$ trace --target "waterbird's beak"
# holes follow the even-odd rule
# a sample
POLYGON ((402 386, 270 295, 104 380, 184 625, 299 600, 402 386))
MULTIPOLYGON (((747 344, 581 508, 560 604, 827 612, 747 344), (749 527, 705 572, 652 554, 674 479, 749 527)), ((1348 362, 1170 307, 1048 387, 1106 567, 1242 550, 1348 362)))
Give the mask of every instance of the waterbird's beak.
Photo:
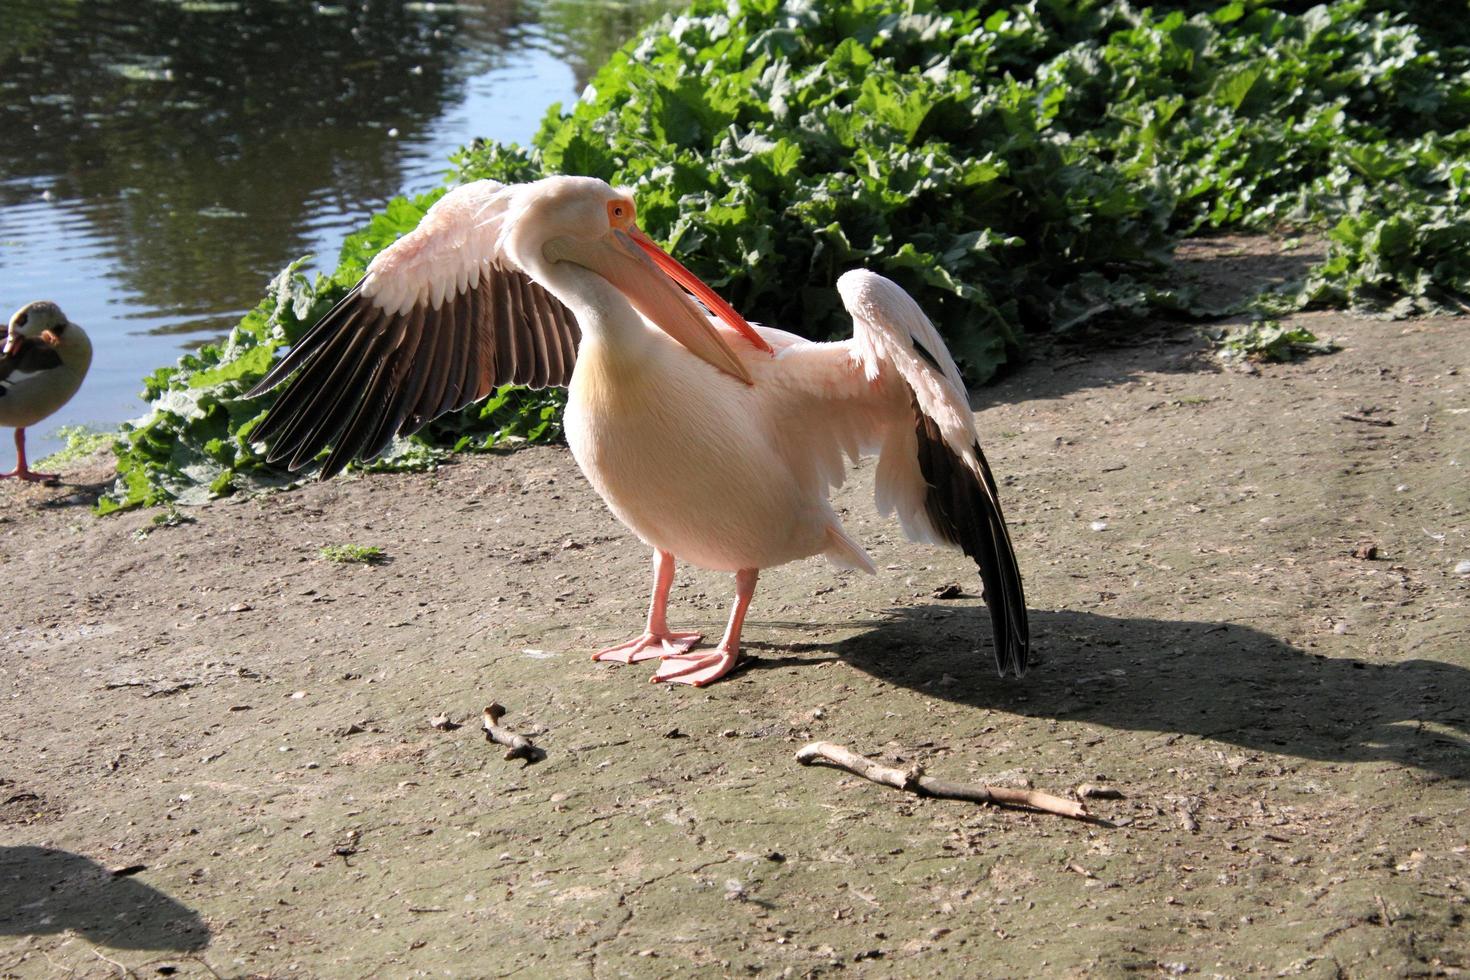
POLYGON ((614 229, 604 237, 587 242, 569 238, 553 239, 542 248, 548 259, 571 261, 598 273, 623 293, 640 313, 699 358, 748 385, 754 382, 746 366, 702 311, 678 286, 688 289, 720 319, 764 352, 772 349, 745 319, 692 273, 633 225, 625 229, 614 229))

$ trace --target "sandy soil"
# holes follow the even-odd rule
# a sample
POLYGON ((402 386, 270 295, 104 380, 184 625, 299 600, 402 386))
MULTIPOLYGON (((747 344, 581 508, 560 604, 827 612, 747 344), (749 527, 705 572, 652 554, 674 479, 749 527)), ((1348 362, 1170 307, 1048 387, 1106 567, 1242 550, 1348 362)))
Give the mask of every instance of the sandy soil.
MULTIPOLYGON (((1305 321, 1346 349, 1292 365, 1223 370, 1191 332, 1036 362, 981 395, 980 425, 1003 491, 1026 581, 1039 664, 1023 681, 996 679, 976 574, 960 556, 908 544, 870 509, 871 465, 859 469, 839 500, 850 530, 871 549, 881 573, 867 578, 810 561, 766 573, 747 629, 749 668, 705 691, 649 685, 650 668, 592 664, 588 651, 636 631, 645 607, 649 557, 600 505, 561 448, 465 459, 434 474, 360 476, 191 510, 171 527, 157 511, 98 520, 86 509, 104 472, 81 469, 63 487, 0 486, 0 686, 0 976, 143 976, 794 976, 1451 975, 1470 968, 1470 825, 1464 811, 1470 772, 1470 581, 1455 565, 1470 558, 1470 321, 1391 323, 1312 314, 1305 321), (794 750, 819 737, 941 776, 1066 791, 1106 783, 1124 795, 1090 804, 1112 827, 901 794, 830 769, 795 765, 794 750), (476 728, 480 707, 494 699, 547 753, 537 765, 505 761, 476 728), (333 565, 319 549, 347 543, 382 547, 382 565, 333 565), (432 728, 442 712, 465 727, 432 728)), ((674 625, 719 634, 732 584, 725 577, 683 567, 675 584, 674 625)))

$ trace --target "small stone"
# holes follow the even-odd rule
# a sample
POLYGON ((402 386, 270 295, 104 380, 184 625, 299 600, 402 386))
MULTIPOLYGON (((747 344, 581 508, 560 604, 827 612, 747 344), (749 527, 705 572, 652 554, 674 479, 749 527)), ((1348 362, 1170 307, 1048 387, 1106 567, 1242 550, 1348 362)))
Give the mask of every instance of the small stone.
POLYGON ((1379 554, 1377 546, 1373 544, 1362 544, 1351 553, 1353 557, 1363 560, 1376 560, 1379 554))
POLYGON ((1089 524, 1091 530, 1095 532, 1099 532, 1107 530, 1108 526, 1107 522, 1100 520, 1095 520, 1089 524))
POLYGON ((1461 576, 1470 576, 1470 560, 1462 560, 1457 563, 1454 568, 1455 574, 1461 576))

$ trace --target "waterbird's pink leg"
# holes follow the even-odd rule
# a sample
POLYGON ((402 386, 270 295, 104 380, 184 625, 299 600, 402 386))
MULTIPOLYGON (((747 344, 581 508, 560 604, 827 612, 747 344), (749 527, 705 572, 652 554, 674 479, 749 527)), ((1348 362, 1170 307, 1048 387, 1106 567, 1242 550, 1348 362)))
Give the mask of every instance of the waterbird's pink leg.
POLYGON ((666 609, 675 569, 675 559, 669 552, 654 549, 654 584, 646 628, 642 636, 599 651, 593 655, 593 660, 632 663, 653 658, 686 654, 702 639, 702 634, 695 632, 672 632, 667 628, 666 609))
POLYGON ((25 451, 25 427, 15 429, 15 442, 17 454, 17 467, 9 473, 0 473, 0 479, 13 477, 26 481, 44 482, 58 479, 60 474, 45 474, 32 471, 28 468, 25 451))
POLYGON ((699 687, 707 685, 729 673, 738 664, 740 653, 740 640, 743 622, 752 599, 758 576, 758 569, 742 569, 736 574, 737 594, 725 635, 716 649, 708 653, 678 655, 666 657, 651 680, 655 682, 681 683, 699 687))

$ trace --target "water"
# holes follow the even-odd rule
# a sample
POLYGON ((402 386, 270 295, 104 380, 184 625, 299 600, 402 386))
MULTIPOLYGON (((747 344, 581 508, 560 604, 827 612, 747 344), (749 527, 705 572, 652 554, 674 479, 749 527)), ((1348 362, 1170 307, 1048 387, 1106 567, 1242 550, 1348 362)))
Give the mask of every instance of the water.
MULTIPOLYGON (((477 137, 526 143, 551 103, 575 100, 590 70, 668 2, 596 3, 588 0, 312 3, 295 0, 0 0, 0 309, 5 317, 31 299, 53 299, 92 336, 98 354, 82 391, 62 411, 28 433, 35 459, 58 447, 57 428, 78 423, 106 429, 144 412, 139 379, 188 348, 220 336, 262 297, 265 284, 284 264, 311 252, 314 268, 333 268, 341 241, 395 194, 424 191, 441 183, 451 151, 477 137)), ((0 447, 0 467, 9 468, 9 445, 0 447)))

